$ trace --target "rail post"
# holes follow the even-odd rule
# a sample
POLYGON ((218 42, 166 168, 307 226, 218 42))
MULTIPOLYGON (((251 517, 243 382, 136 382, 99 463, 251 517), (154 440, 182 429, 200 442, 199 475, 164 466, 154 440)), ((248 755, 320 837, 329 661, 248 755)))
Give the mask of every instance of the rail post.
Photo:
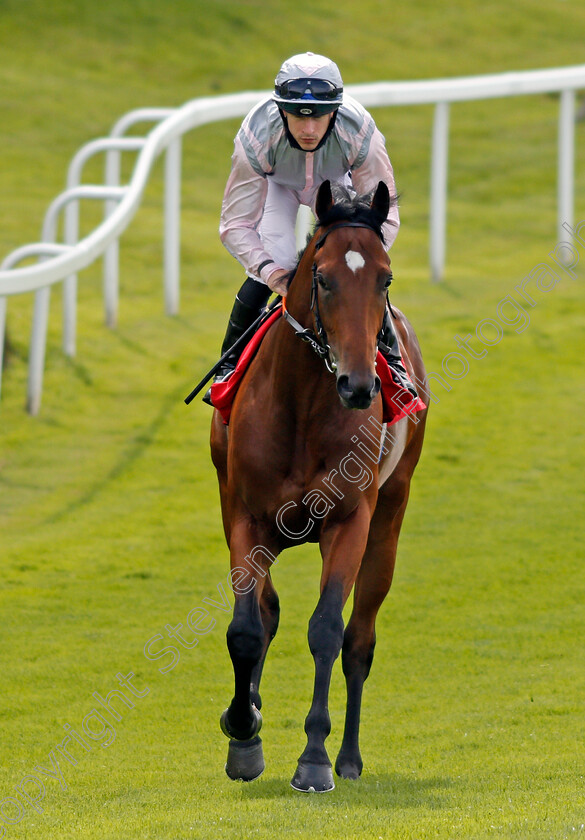
POLYGON ((180 233, 181 211, 181 181, 182 141, 179 136, 168 145, 165 157, 164 210, 164 289, 165 311, 167 315, 176 316, 179 311, 180 287, 180 233))
POLYGON ((447 102, 438 102, 435 107, 432 136, 431 169, 429 257, 432 281, 437 282, 442 279, 445 265, 446 245, 446 215, 447 193, 448 161, 449 104, 447 102))
POLYGON ((572 227, 574 220, 574 187, 575 135, 575 93, 573 89, 561 91, 559 110, 558 167, 558 240, 562 240, 565 235, 563 225, 565 223, 572 227))

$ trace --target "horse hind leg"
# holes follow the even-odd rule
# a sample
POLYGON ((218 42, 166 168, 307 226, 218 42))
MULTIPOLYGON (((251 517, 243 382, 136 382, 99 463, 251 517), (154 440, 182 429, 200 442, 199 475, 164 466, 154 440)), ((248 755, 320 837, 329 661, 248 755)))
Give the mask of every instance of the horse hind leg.
POLYGON ((250 691, 252 702, 259 711, 263 707, 259 691, 261 678, 264 665, 269 646, 276 634, 279 622, 279 600, 269 573, 265 579, 260 602, 261 617, 264 630, 264 647, 260 660, 252 670, 250 691))
POLYGON ((343 740, 335 765, 335 772, 339 777, 347 779, 356 779, 361 775, 363 763, 359 747, 359 727, 363 686, 369 674, 373 659, 375 643, 375 631, 364 628, 358 629, 355 624, 346 628, 342 652, 342 668, 346 680, 347 698, 346 716, 343 740))
POLYGON ((378 611, 391 586, 394 569, 398 538, 408 498, 408 482, 404 485, 395 487, 396 495, 379 496, 378 503, 371 525, 368 543, 355 585, 353 610, 345 632, 342 651, 342 666, 346 682, 347 698, 346 715, 343 739, 335 765, 335 771, 341 778, 356 779, 361 775, 363 763, 359 747, 359 730, 363 687, 372 666, 376 638, 375 633, 375 622, 378 611))

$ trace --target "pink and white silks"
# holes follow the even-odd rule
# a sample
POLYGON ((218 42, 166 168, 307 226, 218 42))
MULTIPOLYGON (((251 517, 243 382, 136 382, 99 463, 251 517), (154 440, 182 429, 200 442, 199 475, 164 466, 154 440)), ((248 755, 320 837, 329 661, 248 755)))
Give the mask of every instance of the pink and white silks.
MULTIPOLYGON (((246 117, 235 139, 231 171, 224 194, 220 225, 220 237, 227 250, 240 262, 250 277, 266 284, 274 271, 294 268, 297 260, 295 226, 299 205, 312 207, 318 188, 326 180, 352 187, 360 194, 366 194, 375 188, 381 179, 388 185, 391 195, 395 194, 394 175, 383 137, 370 114, 355 100, 346 94, 336 116, 333 127, 322 146, 311 153, 293 147, 289 141, 278 107, 271 98, 264 99, 246 117)), ((400 223, 398 209, 394 203, 383 228, 385 244, 389 249, 396 237, 400 223)))

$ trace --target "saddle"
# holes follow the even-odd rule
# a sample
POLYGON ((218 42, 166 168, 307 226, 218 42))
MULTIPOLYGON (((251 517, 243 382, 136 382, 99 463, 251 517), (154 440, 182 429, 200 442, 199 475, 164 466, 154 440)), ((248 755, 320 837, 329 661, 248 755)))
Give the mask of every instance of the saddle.
MULTIPOLYGON (((221 415, 224 424, 228 426, 234 399, 246 371, 257 352, 264 337, 273 324, 282 316, 282 308, 280 307, 265 320, 254 334, 244 349, 234 371, 226 380, 213 383, 211 387, 211 402, 221 415)), ((411 394, 395 382, 390 368, 382 353, 378 350, 376 361, 376 370, 381 382, 381 391, 383 407, 383 415, 382 422, 391 425, 397 422, 404 417, 422 410, 426 407, 421 398, 413 398, 411 394)))

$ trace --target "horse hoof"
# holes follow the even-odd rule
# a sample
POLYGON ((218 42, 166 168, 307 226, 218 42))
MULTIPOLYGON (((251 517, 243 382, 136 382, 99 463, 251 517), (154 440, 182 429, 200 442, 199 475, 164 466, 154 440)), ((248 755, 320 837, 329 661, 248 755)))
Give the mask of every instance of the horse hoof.
POLYGON ((232 739, 229 744, 227 761, 225 767, 225 772, 231 780, 252 781, 260 776, 265 768, 265 764, 263 755, 262 742, 259 736, 247 741, 239 741, 232 739))
POLYGON ((229 709, 224 710, 220 719, 220 726, 222 731, 228 738, 240 741, 249 741, 257 736, 262 726, 262 717, 258 709, 252 704, 252 709, 255 719, 253 728, 251 732, 247 733, 237 730, 228 725, 227 715, 228 716, 229 709))
POLYGON ((330 791, 335 788, 332 771, 330 765, 325 765, 299 762, 296 773, 291 781, 291 787, 296 790, 303 792, 312 792, 321 793, 330 791))
POLYGON ((363 765, 361 758, 357 760, 339 755, 335 765, 335 773, 341 778, 353 780, 358 779, 361 774, 363 765))
POLYGON ((361 774, 361 769, 355 763, 349 762, 345 762, 341 763, 337 763, 335 769, 336 774, 341 778, 346 779, 355 780, 359 778, 361 774))

